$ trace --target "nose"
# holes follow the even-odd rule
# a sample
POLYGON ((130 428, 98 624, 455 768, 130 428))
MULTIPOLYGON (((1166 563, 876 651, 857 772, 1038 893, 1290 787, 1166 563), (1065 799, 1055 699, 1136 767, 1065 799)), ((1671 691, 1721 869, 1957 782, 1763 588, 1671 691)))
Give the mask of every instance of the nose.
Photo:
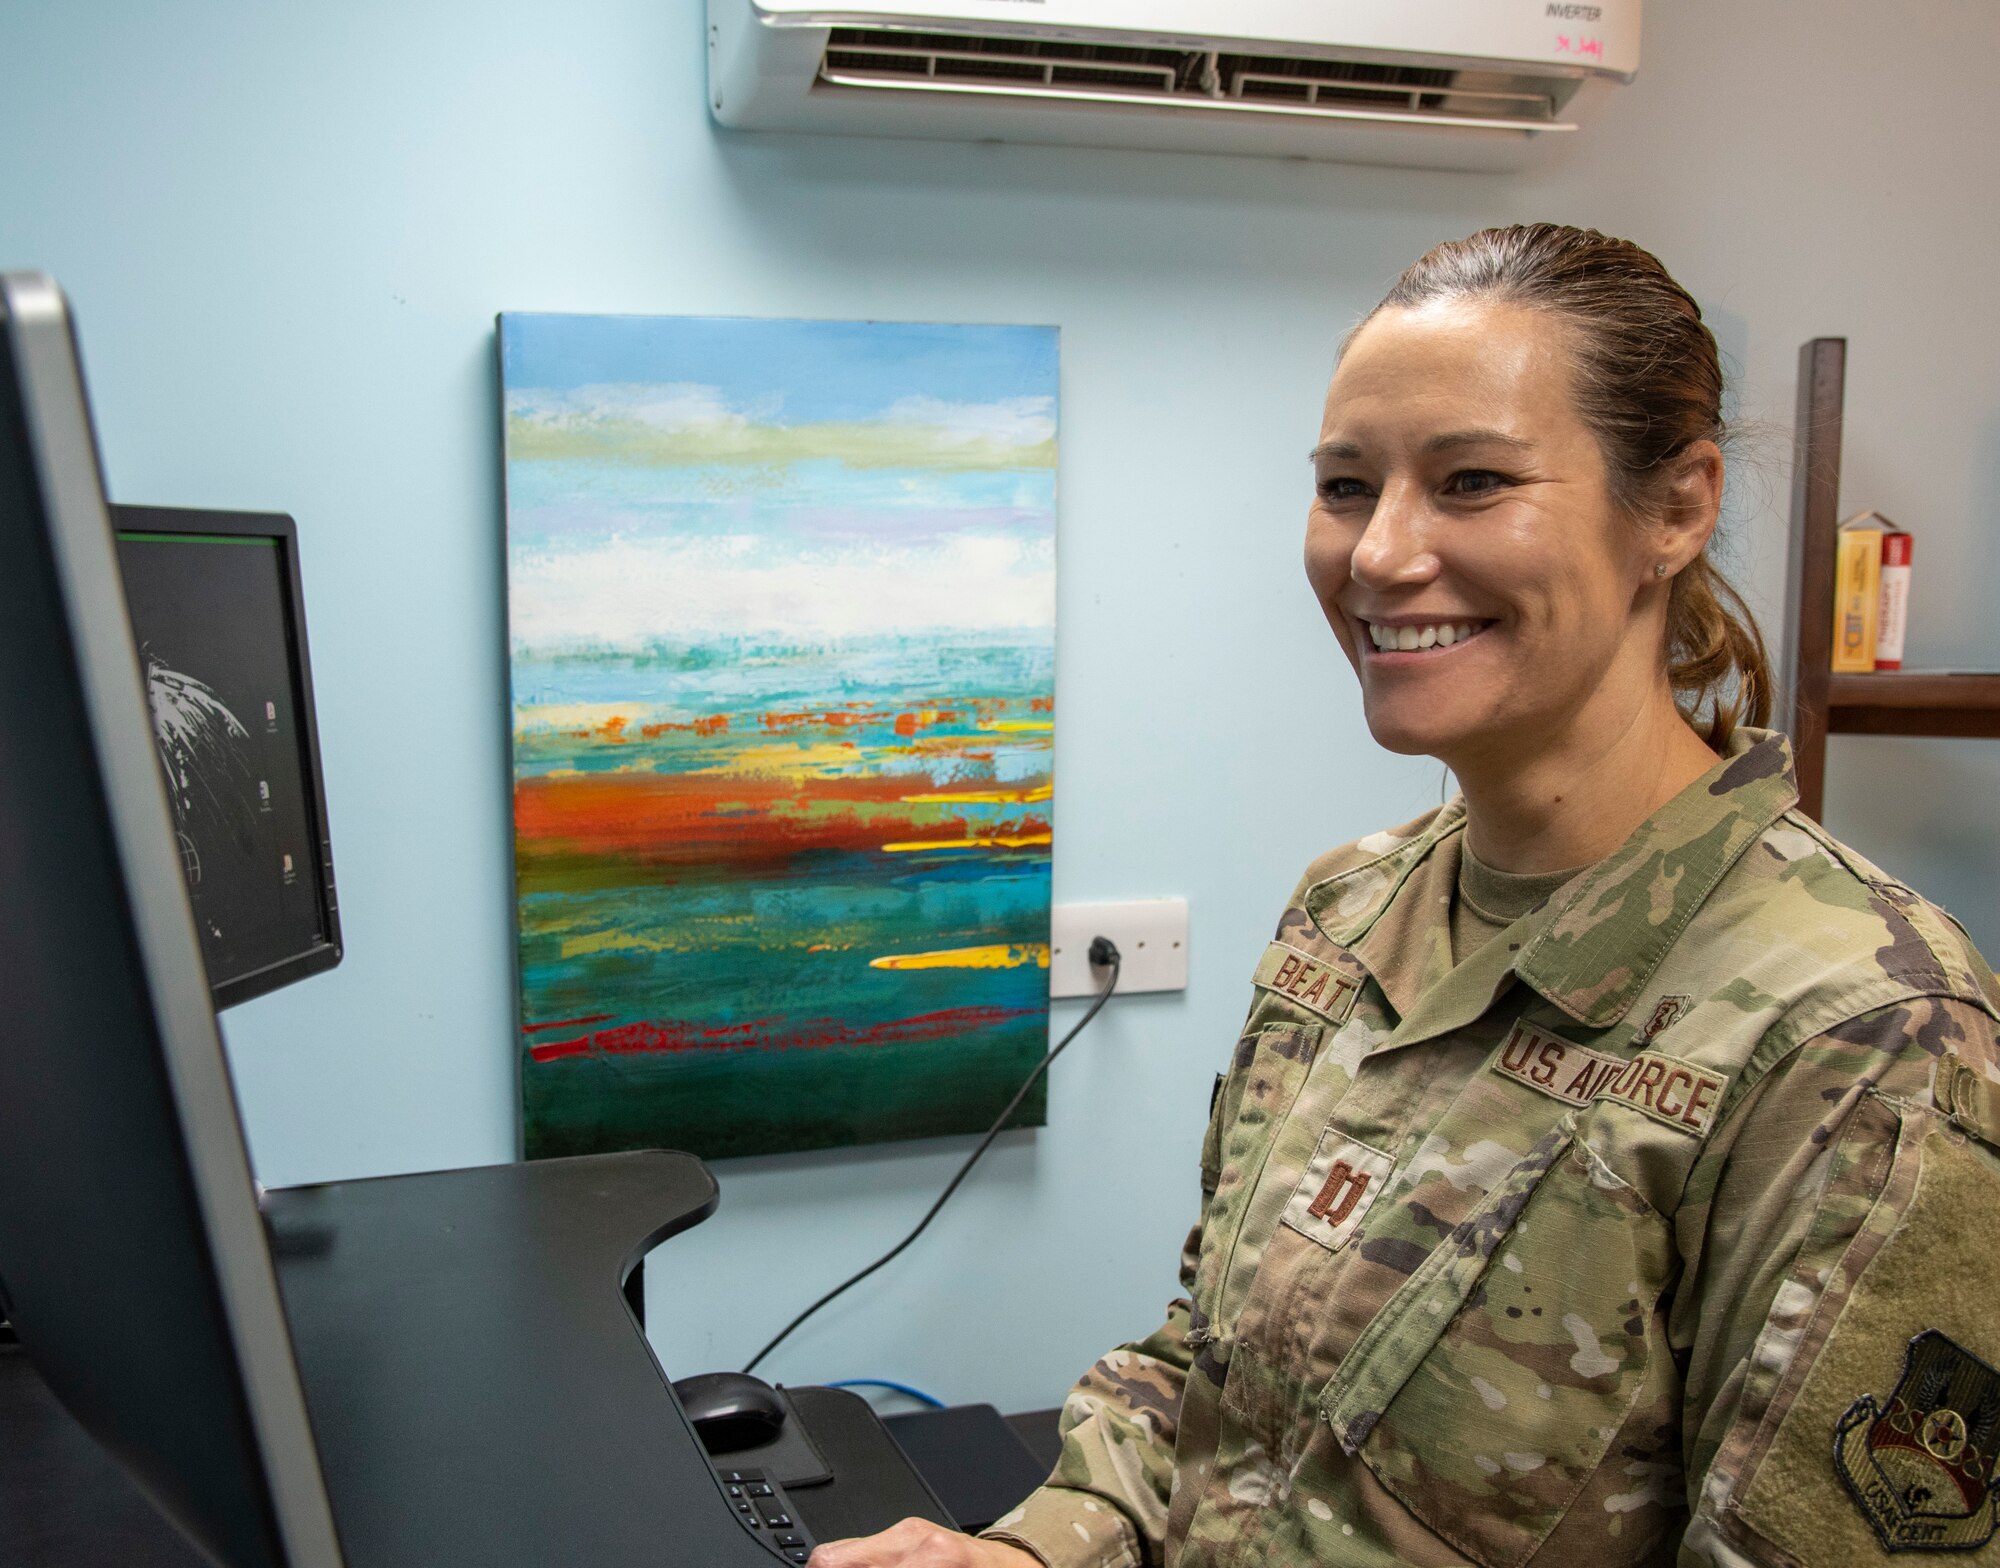
POLYGON ((1420 493, 1408 485, 1385 486, 1352 553, 1350 570, 1354 581, 1363 588, 1376 591, 1420 585, 1437 577, 1441 563, 1428 542, 1428 514, 1420 493))

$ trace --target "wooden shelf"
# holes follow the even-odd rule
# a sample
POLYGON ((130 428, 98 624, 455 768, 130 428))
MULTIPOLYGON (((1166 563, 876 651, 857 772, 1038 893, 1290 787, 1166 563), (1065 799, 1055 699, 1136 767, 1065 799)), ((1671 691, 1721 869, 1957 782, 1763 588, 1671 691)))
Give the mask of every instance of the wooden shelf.
POLYGON ((1828 733, 1917 735, 2000 738, 2000 673, 1937 674, 1914 671, 1831 675, 1828 685, 1827 726, 1828 733))
POLYGON ((2000 673, 1975 672, 1949 673, 1914 670, 1863 674, 1832 674, 1829 680, 1829 699, 1834 706, 1866 706, 1947 710, 2000 709, 2000 673))
POLYGON ((1946 674, 1911 671, 1852 674, 1830 674, 1846 340, 1822 337, 1803 344, 1800 354, 1786 623, 1782 645, 1784 694, 1779 716, 1789 715, 1802 810, 1817 820, 1822 810, 1827 736, 1836 733, 1950 737, 2000 738, 2000 673, 1946 674))

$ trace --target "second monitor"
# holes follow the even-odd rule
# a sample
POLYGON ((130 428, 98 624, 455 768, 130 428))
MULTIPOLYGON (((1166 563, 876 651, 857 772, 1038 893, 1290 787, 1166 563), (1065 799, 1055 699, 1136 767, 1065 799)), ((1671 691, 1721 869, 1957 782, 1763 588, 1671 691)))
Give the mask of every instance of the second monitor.
POLYGON ((341 948, 294 524, 287 515, 113 505, 118 558, 183 867, 216 1006, 232 1005, 336 965, 341 948))

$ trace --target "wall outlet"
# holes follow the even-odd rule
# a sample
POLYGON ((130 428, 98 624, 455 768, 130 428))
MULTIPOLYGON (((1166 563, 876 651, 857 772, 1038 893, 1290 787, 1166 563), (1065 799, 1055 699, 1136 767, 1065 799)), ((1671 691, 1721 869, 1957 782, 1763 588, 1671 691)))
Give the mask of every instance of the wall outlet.
POLYGON ((1058 904, 1053 909, 1050 972, 1051 999, 1094 995, 1102 986, 1107 973, 1091 969, 1087 950, 1094 936, 1105 935, 1117 945, 1122 959, 1118 994, 1186 989, 1188 969, 1188 903, 1184 897, 1096 904, 1058 904))

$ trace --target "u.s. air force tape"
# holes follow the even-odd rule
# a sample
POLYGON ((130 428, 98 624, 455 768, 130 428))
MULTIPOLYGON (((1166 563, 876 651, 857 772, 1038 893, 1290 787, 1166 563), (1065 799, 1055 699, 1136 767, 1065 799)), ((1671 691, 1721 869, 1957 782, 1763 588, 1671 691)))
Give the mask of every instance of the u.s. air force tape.
POLYGON ((1603 1099, 1627 1104, 1663 1125, 1703 1138, 1710 1131, 1727 1080, 1721 1075, 1663 1053, 1646 1051, 1627 1059, 1592 1050, 1517 1021, 1491 1064, 1499 1073, 1551 1097, 1581 1106, 1603 1099))
POLYGON ((1337 1025, 1343 1023, 1351 1011, 1359 991, 1359 981, 1320 958, 1313 957, 1283 942, 1269 943, 1252 979, 1255 985, 1274 992, 1337 1025))

